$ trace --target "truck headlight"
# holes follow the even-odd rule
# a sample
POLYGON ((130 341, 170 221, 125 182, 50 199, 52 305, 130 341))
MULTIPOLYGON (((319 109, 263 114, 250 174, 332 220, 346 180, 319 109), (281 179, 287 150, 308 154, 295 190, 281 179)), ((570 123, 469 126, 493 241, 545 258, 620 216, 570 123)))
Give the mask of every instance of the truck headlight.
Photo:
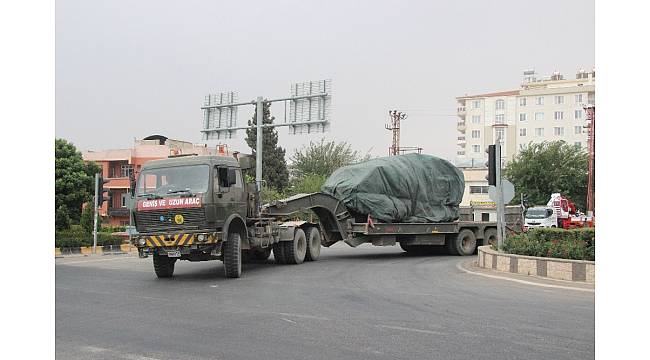
POLYGON ((139 246, 144 246, 146 243, 146 239, 143 237, 139 237, 141 238, 138 238, 137 242, 139 246))
POLYGON ((205 239, 205 234, 199 234, 197 237, 197 238, 199 242, 203 242, 205 239))

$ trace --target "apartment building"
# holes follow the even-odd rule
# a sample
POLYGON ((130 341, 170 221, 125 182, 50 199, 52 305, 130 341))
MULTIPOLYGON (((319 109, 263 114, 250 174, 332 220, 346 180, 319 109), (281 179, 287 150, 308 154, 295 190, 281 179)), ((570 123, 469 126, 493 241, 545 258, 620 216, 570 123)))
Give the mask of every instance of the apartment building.
POLYGON ((82 156, 85 161, 93 161, 101 167, 104 180, 110 180, 103 187, 108 190, 108 201, 103 204, 99 212, 104 225, 129 225, 129 213, 127 207, 127 200, 130 185, 129 180, 131 174, 137 177, 143 164, 151 160, 165 158, 171 155, 195 153, 201 155, 208 155, 215 152, 215 149, 210 149, 205 145, 171 139, 161 135, 153 135, 140 140, 135 140, 133 148, 123 149, 114 149, 97 151, 89 150, 83 152, 82 156))
POLYGON ((514 158, 519 151, 532 143, 547 141, 563 140, 577 147, 586 147, 587 142, 585 106, 595 104, 595 71, 578 71, 575 76, 568 79, 558 72, 548 77, 538 77, 534 70, 524 71, 524 77, 519 89, 513 90, 457 97, 459 118, 457 126, 458 131, 456 165, 464 167, 484 167, 487 156, 485 152, 488 145, 493 144, 497 138, 501 138, 502 152, 502 165, 514 158))

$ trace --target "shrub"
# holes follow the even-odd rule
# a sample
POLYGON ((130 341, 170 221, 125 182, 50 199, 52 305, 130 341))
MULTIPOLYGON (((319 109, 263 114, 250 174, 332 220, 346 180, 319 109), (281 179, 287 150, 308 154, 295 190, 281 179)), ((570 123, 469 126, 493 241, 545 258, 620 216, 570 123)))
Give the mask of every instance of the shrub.
POLYGON ((55 213, 55 229, 58 230, 64 230, 69 228, 70 226, 70 221, 71 221, 67 207, 64 205, 60 205, 57 209, 55 213))
POLYGON ((580 260, 595 260, 595 229, 591 228, 567 230, 559 229, 533 229, 528 232, 507 237, 503 245, 503 251, 514 254, 542 257, 550 257, 580 260))
MULTIPOLYGON (((55 247, 72 247, 93 246, 93 238, 92 234, 86 234, 84 230, 80 227, 55 232, 55 247)), ((111 233, 105 232, 99 232, 97 235, 97 246, 112 245, 118 245, 122 243, 123 239, 117 236, 112 236, 111 233)))

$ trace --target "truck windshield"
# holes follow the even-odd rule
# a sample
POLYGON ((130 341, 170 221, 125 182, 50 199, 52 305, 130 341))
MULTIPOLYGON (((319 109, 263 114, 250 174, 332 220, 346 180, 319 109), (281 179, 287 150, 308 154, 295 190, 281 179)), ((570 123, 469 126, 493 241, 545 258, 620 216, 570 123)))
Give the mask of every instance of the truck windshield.
POLYGON ((193 194, 206 192, 208 188, 209 176, 209 165, 189 165, 187 166, 179 166, 164 168, 150 169, 146 169, 142 171, 138 178, 136 195, 139 197, 148 196, 161 196, 186 193, 193 194))
POLYGON ((529 219, 542 219, 546 218, 550 216, 549 211, 546 210, 548 209, 540 208, 532 208, 527 210, 525 217, 529 219))

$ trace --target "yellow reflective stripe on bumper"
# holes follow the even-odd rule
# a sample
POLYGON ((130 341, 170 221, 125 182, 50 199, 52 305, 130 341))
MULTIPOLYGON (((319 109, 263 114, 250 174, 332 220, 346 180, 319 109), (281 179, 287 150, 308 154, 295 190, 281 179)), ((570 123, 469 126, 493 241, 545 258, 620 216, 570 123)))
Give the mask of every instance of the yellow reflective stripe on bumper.
POLYGON ((207 240, 202 242, 198 242, 197 238, 197 234, 175 234, 170 236, 160 235, 153 235, 146 237, 146 247, 157 247, 188 246, 194 244, 212 244, 218 242, 218 237, 212 234, 207 235, 207 240))

